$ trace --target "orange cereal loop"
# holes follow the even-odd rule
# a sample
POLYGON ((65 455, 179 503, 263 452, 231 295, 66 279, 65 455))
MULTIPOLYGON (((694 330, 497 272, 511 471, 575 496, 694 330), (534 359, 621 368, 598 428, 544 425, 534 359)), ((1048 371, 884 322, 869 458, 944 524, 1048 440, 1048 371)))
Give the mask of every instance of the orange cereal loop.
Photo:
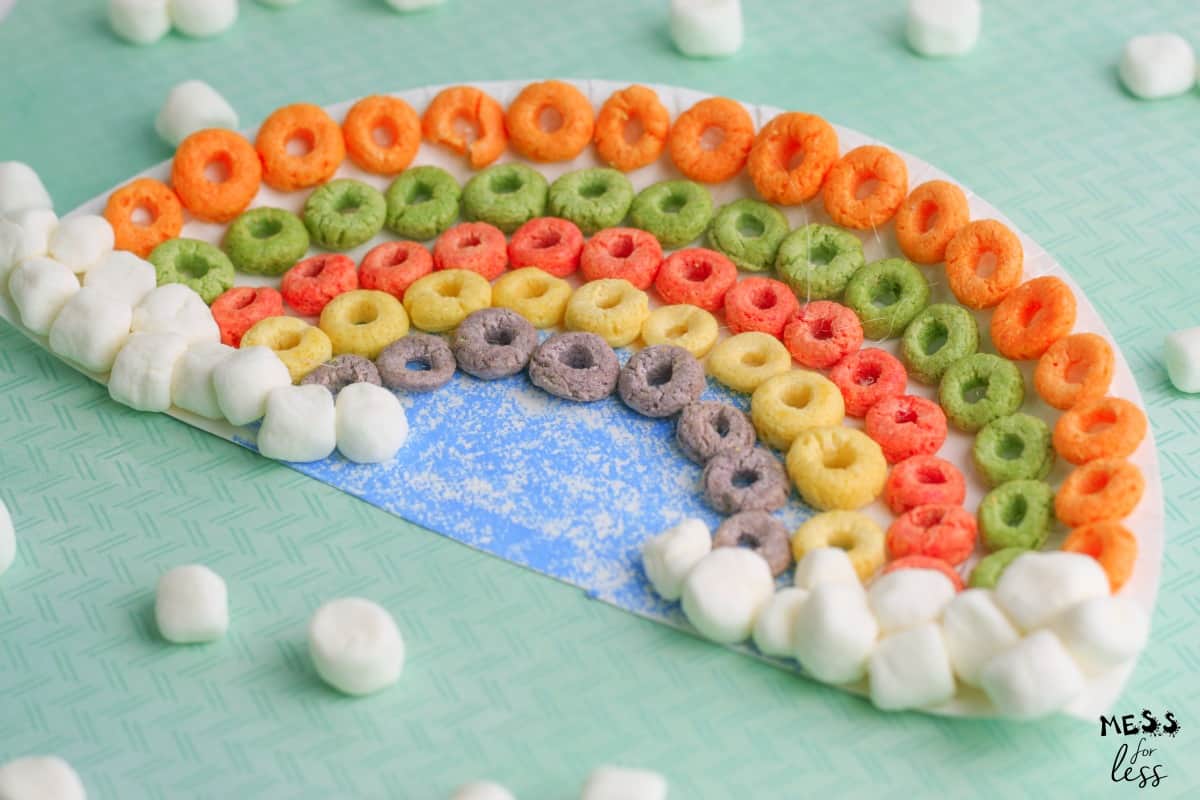
POLYGON ((704 183, 720 183, 737 175, 745 164, 754 142, 754 123, 747 111, 738 103, 727 98, 713 97, 698 102, 678 117, 670 131, 667 148, 673 162, 687 178, 704 183), (706 147, 705 136, 710 131, 716 131, 721 135, 713 148, 706 147))
POLYGON ((591 141, 594 133, 594 113, 588 98, 570 84, 555 79, 526 85, 509 106, 506 117, 509 138, 513 146, 519 153, 532 160, 542 162, 555 162, 571 160, 580 154, 591 141), (557 115, 557 122, 547 128, 544 124, 546 114, 557 115))
POLYGON ((1093 460, 1074 469, 1062 484, 1055 497, 1055 516, 1067 526, 1074 527, 1107 520, 1119 520, 1129 516, 1140 501, 1144 490, 1144 479, 1140 470, 1129 462, 1118 458, 1093 460))
POLYGON ((477 170, 493 162, 504 152, 508 139, 505 124, 504 110, 496 100, 480 90, 469 86, 454 86, 441 91, 433 99, 422 117, 422 131, 425 138, 434 143, 443 145, 458 153, 467 155, 470 166, 477 170), (460 124, 473 129, 473 140, 463 134, 460 124))
POLYGON ((1079 333, 1064 337, 1049 347, 1039 360, 1034 372, 1034 382, 1037 393, 1049 405, 1060 410, 1065 410, 1084 400, 1103 397, 1110 387, 1114 366, 1114 355, 1111 347, 1103 337, 1093 333, 1079 333))
POLYGON ((767 201, 787 205, 797 205, 808 201, 818 193, 827 174, 838 158, 838 141, 836 132, 830 124, 819 116, 798 112, 787 112, 776 116, 759 133, 749 154, 748 169, 751 178, 760 195, 767 201), (792 165, 798 155, 799 161, 792 165))
POLYGON ((347 114, 342 125, 347 154, 356 165, 369 172, 384 175, 398 174, 411 163, 419 148, 421 137, 421 120, 410 105, 402 99, 385 95, 372 95, 357 101, 347 114))
POLYGON ((262 166, 254 147, 238 133, 223 129, 205 129, 192 134, 183 140, 178 147, 172 164, 171 183, 182 204, 194 216, 204 221, 224 223, 234 219, 248 207, 257 193, 262 180, 262 166))
POLYGON ((1012 360, 1030 360, 1040 358, 1051 345, 1067 336, 1074 325, 1076 316, 1076 300, 1071 290, 1060 278, 1050 276, 1031 279, 1008 294, 993 311, 990 326, 991 339, 1000 354, 1012 360))
POLYGON ((968 200, 960 187, 947 181, 933 180, 922 184, 914 189, 902 203, 895 217, 895 231, 900 249, 910 261, 921 264, 935 264, 944 261, 947 246, 953 238, 969 221, 968 200))
POLYGON ((1144 412, 1130 401, 1114 397, 1104 397, 1079 403, 1061 415, 1053 431, 1053 445, 1058 454, 1072 464, 1081 464, 1098 458, 1123 458, 1133 454, 1147 433, 1147 422, 1144 412))
POLYGON ((1132 573, 1138 551, 1137 540, 1131 532, 1118 522, 1104 521, 1078 527, 1071 531, 1063 543, 1061 550, 1088 555, 1097 560, 1108 577, 1111 592, 1115 593, 1121 589, 1132 573))
POLYGON ((146 258, 156 246, 179 235, 183 226, 183 216, 182 205, 172 189, 160 181, 149 178, 139 178, 113 192, 106 205, 104 216, 113 228, 115 249, 129 251, 142 258, 146 258))
POLYGON ((836 162, 826 176, 823 195, 824 207, 836 224, 862 230, 878 227, 893 217, 903 202, 908 190, 907 168, 904 160, 885 146, 867 145, 853 149, 836 162))
POLYGON ((997 304, 1020 283, 1023 271, 1023 249, 1019 239, 1011 230, 998 221, 989 219, 970 222, 959 230, 951 240, 945 251, 945 264, 948 283, 957 300, 963 305, 976 310, 989 308, 997 304))
POLYGON ((264 170, 263 179, 269 186, 282 191, 292 191, 324 183, 333 175, 345 157, 345 147, 341 127, 322 109, 315 105, 300 103, 279 108, 268 117, 259 130, 255 146, 262 160, 264 170))
POLYGON ((639 85, 633 85, 614 93, 607 99, 596 118, 594 135, 597 153, 601 159, 616 169, 627 172, 655 162, 665 148, 670 128, 670 114, 653 89, 639 85), (637 132, 636 138, 627 138, 632 132, 637 132), (633 128, 640 125, 640 133, 633 128))

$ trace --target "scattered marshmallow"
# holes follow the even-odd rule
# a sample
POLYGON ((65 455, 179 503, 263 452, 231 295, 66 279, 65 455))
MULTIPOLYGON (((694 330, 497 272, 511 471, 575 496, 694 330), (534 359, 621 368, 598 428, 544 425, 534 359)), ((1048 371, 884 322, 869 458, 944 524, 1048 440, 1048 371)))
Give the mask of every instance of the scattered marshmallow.
POLYGON ((776 592, 758 616, 753 632, 753 640, 758 649, 765 655, 784 657, 793 657, 796 647, 796 622, 799 611, 809 594, 807 590, 794 587, 789 587, 776 592))
POLYGON ((809 674, 823 682, 840 684, 858 681, 865 674, 867 663, 875 647, 879 631, 878 624, 866 600, 866 595, 860 584, 844 582, 819 583, 814 587, 797 615, 795 631, 797 659, 809 674))
POLYGON ((404 409, 395 395, 387 389, 364 381, 345 387, 338 393, 335 404, 337 449, 349 460, 358 463, 383 463, 392 459, 407 439, 409 429, 404 409))
POLYGON ((84 287, 96 288, 116 301, 135 307, 152 291, 156 288, 157 282, 155 269, 150 263, 127 251, 112 251, 98 265, 87 271, 83 280, 84 287))
POLYGON ((48 252, 51 257, 59 261, 77 273, 84 273, 96 266, 113 250, 115 241, 113 229, 107 219, 98 215, 80 215, 62 219, 51 233, 48 240, 48 252))
POLYGON ((238 14, 238 0, 169 0, 168 12, 172 26, 182 34, 195 38, 204 38, 218 35, 226 31, 236 22, 238 14))
POLYGON ((1123 51, 1118 70, 1122 82, 1131 93, 1142 99, 1157 99, 1180 95, 1192 89, 1197 79, 1197 67, 1195 54, 1190 44, 1179 35, 1171 33, 1159 33, 1132 37, 1127 43, 1123 51))
POLYGON ((36 208, 15 212, 8 218, 22 229, 21 247, 17 252, 17 261, 32 257, 48 255, 50 238, 60 221, 54 211, 47 209, 36 208))
POLYGON ((694 566, 712 550, 712 539, 708 526, 701 519, 689 518, 644 542, 642 549, 643 568, 655 591, 663 598, 670 601, 678 600, 682 594, 684 579, 694 566))
POLYGON ((75 770, 64 760, 56 756, 32 756, 16 759, 0 765, 0 797, 4 800, 86 800, 86 792, 82 782, 75 770))
POLYGON ((393 9, 399 12, 404 13, 417 11, 432 7, 440 4, 445 0, 386 0, 387 4, 393 9))
POLYGON ((24 233, 22 228, 10 220, 0 217, 0 291, 6 287, 9 275, 24 256, 24 233))
POLYGON ((129 42, 142 45, 154 44, 168 33, 171 25, 167 0, 110 0, 108 12, 110 26, 116 35, 129 42))
POLYGON ((515 800, 515 796, 508 790, 500 784, 490 781, 473 781, 458 788, 450 800, 515 800))
POLYGON ((308 631, 308 641, 311 658, 320 677, 331 686, 348 695, 364 695, 376 692, 396 682, 403 669, 405 649, 401 635, 391 615, 383 608, 369 600, 351 597, 333 600, 320 607, 311 619, 308 631))
POLYGON ((748 549, 735 547, 722 547, 714 550, 702 558, 688 573, 684 580, 681 598, 683 611, 691 624, 706 638, 721 643, 741 642, 749 638, 759 614, 774 593, 774 582, 769 565, 760 555, 748 549))
POLYGON ((957 589, 941 571, 922 569, 903 569, 882 575, 873 582, 868 591, 868 601, 878 621, 881 633, 887 634, 935 621, 939 618, 946 605, 954 598, 957 589))
POLYGON ((853 565, 845 551, 835 547, 811 549, 797 564, 794 571, 794 585, 799 588, 810 590, 821 584, 830 583, 851 583, 861 588, 861 582, 853 565))
POLYGON ((1045 629, 1031 634, 1004 652, 992 658, 983 669, 980 676, 980 684, 998 712, 1007 716, 1028 718, 1042 716, 1062 708, 1077 696, 1082 688, 1083 676, 1078 666, 1057 636, 1045 629))
POLYGON ((110 374, 108 386, 110 396, 116 401, 139 411, 166 412, 171 406, 171 393, 174 371, 187 349, 190 342, 178 335, 169 333, 133 333, 117 355, 110 374))
POLYGON ((921 55, 934 57, 963 55, 973 49, 980 33, 982 10, 980 0, 909 0, 906 31, 909 44, 914 51, 921 55))
POLYGON ((68 301, 79 289, 79 281, 71 270, 58 262, 45 257, 34 257, 23 260, 9 275, 9 292, 20 313, 22 324, 35 334, 44 335, 48 333, 55 320, 68 301))
MULTIPOLYGON (((1164 345, 1164 360, 1168 375, 1173 385, 1181 391, 1189 393, 1200 393, 1200 326, 1174 332, 1166 337, 1164 345)), ((0 260, 0 273, 4 265, 0 260)))
POLYGON ((225 581, 209 568, 201 565, 186 565, 174 568, 162 575, 157 584, 155 610, 157 625, 163 638, 173 643, 184 644, 210 642, 223 637, 229 627, 228 593, 225 581))
POLYGON ((191 134, 204 129, 217 128, 236 130, 238 126, 238 116, 226 99, 207 83, 199 80, 189 80, 175 85, 170 91, 156 119, 155 128, 158 135, 173 146, 177 146, 191 134))
POLYGON ((119 352, 129 337, 133 311, 128 305, 113 299, 99 289, 84 287, 74 294, 63 307, 49 330, 49 346, 54 353, 90 372, 103 374, 110 371, 119 352))
POLYGON ((664 776, 648 770, 609 766, 601 766, 592 771, 582 791, 580 800, 666 800, 668 793, 668 784, 664 776))
POLYGON ((692 57, 717 57, 733 55, 741 48, 744 39, 742 12, 740 0, 671 0, 669 28, 673 41, 682 54, 692 57))
POLYGON ((1131 600, 1122 597, 1102 596, 1086 600, 1068 609, 1053 620, 1050 626, 1084 671, 1093 674, 1107 671, 1134 658, 1147 645, 1150 629, 1150 620, 1145 611, 1131 600))
POLYGON ((233 425, 244 425, 260 419, 266 412, 267 397, 273 389, 292 385, 290 374, 286 366, 271 349, 260 345, 237 350, 215 368, 213 372, 213 386, 221 413, 233 425))
POLYGON ((1086 599, 1110 594, 1109 582, 1098 562, 1087 554, 1061 552, 1030 552, 1017 557, 1003 572, 995 588, 995 600, 1020 630, 1029 631, 1042 627, 1062 611, 1086 599))
POLYGON ((19 212, 31 209, 40 209, 49 210, 54 207, 49 194, 37 173, 27 164, 15 161, 0 162, 0 215, 10 217, 19 212))
POLYGON ((332 454, 336 444, 336 417, 333 397, 325 386, 311 384, 296 386, 282 386, 271 390, 267 397, 265 414, 257 436, 257 447, 263 456, 281 461, 308 462, 320 460, 332 454))
POLYGON ((971 686, 979 686, 981 670, 994 656, 1010 648, 1019 641, 1020 635, 996 603, 992 591, 985 589, 968 589, 956 595, 945 608, 942 617, 943 633, 952 668, 962 682, 971 686))
POLYGON ((941 632, 935 623, 927 622, 884 637, 875 647, 869 662, 870 695, 873 703, 881 710, 894 710, 935 707, 949 701, 955 693, 955 681, 941 632))
POLYGON ((0 575, 7 571, 15 560, 17 546, 15 534, 15 528, 10 514, 4 502, 0 498, 0 575))
POLYGON ((222 417, 213 380, 213 374, 216 368, 234 353, 235 349, 218 342, 197 342, 190 346, 177 366, 174 374, 171 392, 173 404, 177 407, 209 419, 218 419, 222 417))
POLYGON ((189 342, 221 340, 219 329, 207 304, 193 289, 177 282, 160 286, 147 294, 134 309, 132 330, 136 333, 172 333, 183 337, 189 342))

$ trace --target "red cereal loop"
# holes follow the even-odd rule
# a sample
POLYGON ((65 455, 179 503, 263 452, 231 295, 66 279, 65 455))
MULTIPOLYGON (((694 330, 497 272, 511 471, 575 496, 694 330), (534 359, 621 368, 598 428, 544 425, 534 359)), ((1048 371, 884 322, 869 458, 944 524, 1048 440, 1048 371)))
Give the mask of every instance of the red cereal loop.
POLYGON ((735 334, 750 331, 763 332, 780 339, 786 324, 799 310, 799 303, 791 289, 785 284, 777 280, 760 277, 752 277, 740 281, 727 292, 724 303, 725 316, 728 327, 735 334))
POLYGON ((723 254, 704 248, 687 248, 673 253, 664 261, 654 282, 655 288, 664 304, 690 304, 714 313, 723 306, 726 294, 737 281, 737 267, 723 254))
POLYGON ((953 567, 942 559, 919 555, 913 555, 898 559, 890 563, 883 569, 881 575, 904 569, 924 569, 938 571, 945 575, 953 584, 956 592, 964 590, 964 583, 961 577, 953 567))
POLYGON ((580 270, 585 281, 613 278, 625 279, 639 289, 644 290, 651 286, 663 262, 663 254, 661 246, 653 235, 645 231, 632 228, 610 228, 597 233, 584 245, 580 260, 580 270))
POLYGON ((884 501, 894 513, 901 514, 918 506, 934 504, 962 505, 966 495, 965 480, 960 470, 949 461, 932 455, 912 456, 895 465, 888 476, 884 489, 884 501))
POLYGON ((508 262, 507 245, 504 234, 493 225, 483 222, 466 222, 455 226, 442 233, 435 244, 433 251, 433 262, 436 270, 461 269, 475 272, 490 281, 498 277, 504 272, 508 262))
POLYGON ((574 273, 578 269, 584 244, 584 237, 578 226, 568 220, 551 217, 539 217, 527 221, 514 232, 508 246, 508 259, 513 268, 536 267, 551 275, 562 278, 574 273))
POLYGON ((360 264, 358 278, 360 288, 385 292, 401 300, 408 287, 417 280, 433 271, 432 255, 422 244, 411 241, 390 241, 376 246, 367 253, 360 264))
POLYGON ((882 399, 870 407, 865 416, 865 432, 879 444, 888 462, 895 463, 916 455, 926 455, 935 453, 945 441, 947 434, 947 418, 938 403, 922 397, 910 395, 899 395, 882 399))
POLYGON ((851 354, 834 366, 829 376, 842 392, 847 415, 863 418, 874 404, 886 398, 903 394, 907 386, 907 373, 903 364, 887 352, 877 348, 867 348, 851 354))
POLYGON ((822 300, 806 303, 785 327, 783 334, 783 342, 795 360, 801 365, 815 369, 828 369, 858 350, 863 343, 864 335, 860 320, 852 310, 836 302, 822 300))
POLYGON ((222 343, 232 347, 239 347, 243 335, 255 324, 265 318, 283 315, 283 298, 279 291, 269 287, 233 287, 221 294, 211 305, 211 312, 220 329, 222 343))
POLYGON ((975 547, 977 536, 977 523, 974 515, 961 506, 950 504, 928 504, 912 508, 900 515, 888 529, 886 543, 889 555, 894 559, 902 559, 911 556, 923 556, 939 559, 951 565, 961 564, 971 555, 975 547))
POLYGON ((284 301, 302 315, 317 316, 334 297, 358 287, 358 275, 354 261, 347 256, 340 254, 322 254, 302 260, 285 273, 281 282, 281 291, 284 301))

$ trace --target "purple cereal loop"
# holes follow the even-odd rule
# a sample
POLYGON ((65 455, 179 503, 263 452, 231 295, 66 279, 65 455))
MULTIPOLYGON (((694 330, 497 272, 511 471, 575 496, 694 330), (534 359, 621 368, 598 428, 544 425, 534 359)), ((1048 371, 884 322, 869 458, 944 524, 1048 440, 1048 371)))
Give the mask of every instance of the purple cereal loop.
POLYGON ((621 399, 633 410, 645 416, 656 418, 671 416, 697 400, 705 387, 704 371, 698 360, 684 348, 672 345, 654 345, 646 348, 633 355, 622 369, 619 376, 618 389, 621 399))
POLYGON ((777 576, 789 568, 792 562, 791 546, 787 529, 782 521, 764 511, 753 510, 739 513, 728 518, 719 526, 714 536, 713 547, 745 547, 756 552, 766 560, 773 574, 777 576))
POLYGON ((730 404, 712 401, 692 403, 684 409, 677 424, 676 435, 677 443, 684 455, 691 460, 702 465, 718 454, 726 453, 735 454, 749 451, 756 443, 756 434, 752 424, 746 414, 730 404))
POLYGON ((482 309, 471 313, 458 327, 453 338, 453 350, 458 365, 464 372, 484 380, 493 380, 513 375, 524 369, 538 343, 536 330, 530 322, 511 309, 495 307, 482 309))
POLYGON ((748 510, 774 511, 785 505, 790 493, 790 485, 782 463, 764 448, 756 447, 750 451, 738 454, 721 454, 713 457, 706 465, 701 478, 706 501, 719 513, 732 514, 748 510))
POLYGON ((443 386, 453 377, 456 367, 455 358, 448 344, 439 336, 422 333, 411 333, 389 345, 375 361, 384 385, 390 389, 399 389, 411 392, 431 392, 443 386), (409 369, 409 362, 423 365, 424 369, 409 369))
POLYGON ((572 332, 553 335, 536 348, 529 362, 529 376, 532 383, 554 396, 578 402, 591 402, 605 398, 612 393, 616 385, 620 368, 615 352, 603 339, 595 334, 583 332, 572 332))
POLYGON ((377 386, 381 385, 381 377, 374 363, 364 357, 352 354, 342 354, 320 365, 310 372, 300 381, 301 385, 315 384, 325 386, 335 397, 344 388, 355 383, 370 383, 377 386))

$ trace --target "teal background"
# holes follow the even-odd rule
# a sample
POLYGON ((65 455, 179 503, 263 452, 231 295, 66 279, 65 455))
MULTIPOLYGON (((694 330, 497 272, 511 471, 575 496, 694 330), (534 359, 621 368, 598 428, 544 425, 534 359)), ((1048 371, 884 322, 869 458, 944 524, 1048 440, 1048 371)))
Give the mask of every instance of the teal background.
MULTIPOLYGON (((169 418, 131 413, 8 327, 0 325, 0 493, 17 520, 21 553, 0 584, 0 760, 31 752, 58 752, 73 762, 96 798, 440 798, 464 780, 488 775, 508 784, 522 800, 573 798, 590 767, 605 761, 652 767, 670 775, 673 798, 928 795, 971 797, 1142 796, 1135 785, 1116 786, 1107 777, 1118 743, 1092 725, 1059 718, 1032 725, 877 714, 868 704, 587 599, 581 592, 464 548, 169 418), (409 666, 399 687, 366 701, 337 698, 320 686, 303 651, 305 620, 321 600, 345 593, 367 594, 395 611, 409 646, 409 666), (235 624, 227 640, 204 648, 167 648, 155 639, 151 612, 153 583, 164 568, 195 559, 212 565, 230 581, 235 624)), ((246 1, 237 27, 219 39, 193 42, 173 36, 148 49, 124 45, 109 33, 100 0, 22 0, 0 27, 0 160, 20 159, 38 168, 62 212, 171 154, 152 132, 152 120, 170 85, 201 77, 226 94, 249 127, 286 101, 327 103, 374 91, 492 78, 589 77, 669 83, 824 115, 933 162, 996 205, 1059 259, 1086 290, 1121 344, 1145 395, 1160 453, 1167 500, 1167 545, 1154 636, 1117 710, 1172 710, 1183 725, 1178 738, 1153 741, 1168 779, 1145 797, 1185 797, 1200 788, 1195 752, 1200 722, 1200 564, 1199 401, 1171 390, 1158 359, 1164 333, 1200 323, 1200 92, 1158 103, 1135 102, 1116 83, 1115 61, 1132 33, 1172 29, 1200 44, 1200 9, 1193 0, 1169 2, 1010 0, 987 2, 982 40, 974 53, 960 60, 922 61, 903 47, 903 0, 746 2, 747 45, 732 61, 687 61, 670 49, 663 0, 448 0, 444 7, 414 16, 396 16, 379 0, 310 0, 278 12, 246 1)))

